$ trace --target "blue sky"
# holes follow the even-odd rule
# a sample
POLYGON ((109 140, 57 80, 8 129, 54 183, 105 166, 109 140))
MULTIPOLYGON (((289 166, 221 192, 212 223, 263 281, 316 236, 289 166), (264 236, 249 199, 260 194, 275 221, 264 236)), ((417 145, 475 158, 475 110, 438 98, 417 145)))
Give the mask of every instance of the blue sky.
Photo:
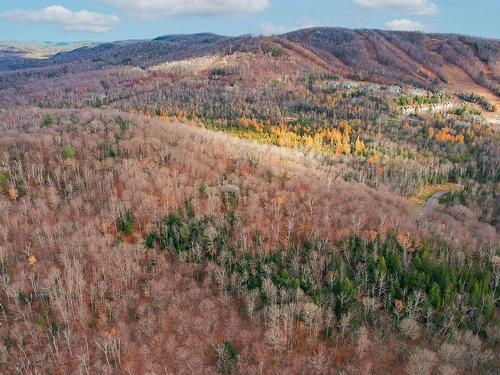
POLYGON ((1 0, 0 5, 0 40, 47 41, 73 41, 92 40, 103 41, 145 38, 177 33, 211 32, 228 35, 251 34, 276 34, 303 27, 314 26, 337 26, 353 28, 368 28, 430 31, 435 32, 449 32, 496 38, 500 38, 500 28, 498 18, 500 14, 500 0, 285 0, 93 0, 87 1, 65 0, 1 0))

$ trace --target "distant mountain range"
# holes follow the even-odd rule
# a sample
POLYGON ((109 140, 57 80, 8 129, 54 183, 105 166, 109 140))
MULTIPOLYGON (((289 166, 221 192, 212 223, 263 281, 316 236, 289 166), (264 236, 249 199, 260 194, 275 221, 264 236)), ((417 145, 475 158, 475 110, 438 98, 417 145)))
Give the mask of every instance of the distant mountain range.
POLYGON ((8 41, 0 41, 0 59, 4 58, 15 57, 37 59, 46 59, 60 52, 65 52, 74 50, 85 46, 88 47, 95 46, 101 43, 85 41, 79 42, 53 42, 49 41, 41 42, 30 42, 8 41))
POLYGON ((107 66, 133 66, 145 69, 162 63, 214 55, 229 55, 239 52, 267 55, 277 58, 287 56, 295 62, 289 68, 299 65, 307 69, 353 80, 392 84, 404 84, 426 88, 444 87, 455 92, 477 92, 497 104, 500 93, 500 40, 489 39, 451 34, 428 34, 417 32, 405 32, 362 29, 356 30, 341 28, 308 28, 277 36, 249 36, 229 37, 206 33, 187 35, 168 35, 149 40, 133 40, 99 44, 67 45, 48 45, 40 48, 29 46, 10 50, 4 47, 0 59, 0 70, 12 70, 38 68, 64 64, 79 64, 87 70, 102 69, 107 66), (33 55, 42 56, 52 50, 56 53, 45 59, 35 59, 33 55))

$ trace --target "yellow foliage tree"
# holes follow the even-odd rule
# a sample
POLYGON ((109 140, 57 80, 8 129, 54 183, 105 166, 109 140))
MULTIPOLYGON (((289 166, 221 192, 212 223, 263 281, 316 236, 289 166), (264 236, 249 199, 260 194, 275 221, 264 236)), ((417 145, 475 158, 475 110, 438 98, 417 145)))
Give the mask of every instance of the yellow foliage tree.
POLYGON ((440 142, 449 142, 463 144, 464 142, 464 138, 463 134, 460 134, 454 135, 450 133, 450 128, 448 127, 443 127, 436 135, 436 139, 440 142))
POLYGON ((380 155, 376 153, 374 154, 368 158, 368 163, 372 165, 377 165, 379 163, 380 159, 380 155))
POLYGON ((431 139, 434 137, 435 133, 435 132, 434 128, 430 127, 428 133, 428 138, 431 139))
POLYGON ((350 128, 348 124, 344 129, 342 140, 342 154, 348 155, 351 153, 350 134, 350 128))
POLYGON ((355 153, 359 155, 361 155, 364 151, 366 148, 366 147, 363 141, 358 138, 360 137, 358 137, 355 143, 355 153))

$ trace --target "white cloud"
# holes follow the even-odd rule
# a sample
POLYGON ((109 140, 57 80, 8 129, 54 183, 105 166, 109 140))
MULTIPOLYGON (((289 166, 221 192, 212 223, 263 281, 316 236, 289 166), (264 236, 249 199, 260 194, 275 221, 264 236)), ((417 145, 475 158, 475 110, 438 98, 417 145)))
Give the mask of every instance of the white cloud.
POLYGON ((144 18, 157 18, 167 16, 212 16, 256 13, 267 9, 270 5, 269 0, 100 0, 100 1, 113 4, 124 11, 133 16, 144 18))
POLYGON ((270 23, 265 22, 260 24, 259 28, 261 32, 265 35, 278 35, 297 30, 302 29, 314 27, 318 26, 314 21, 308 18, 304 18, 295 26, 291 27, 287 27, 287 26, 270 23))
POLYGON ((389 30, 406 31, 430 31, 432 28, 428 25, 423 24, 418 22, 407 19, 396 19, 385 23, 385 28, 389 30))
POLYGON ((261 23, 259 27, 260 31, 265 35, 278 35, 286 33, 294 29, 286 26, 273 24, 265 22, 266 23, 261 23))
POLYGON ((19 10, 7 11, 0 14, 4 18, 17 21, 40 22, 47 22, 59 25, 62 30, 68 32, 89 32, 98 33, 105 32, 119 23, 120 19, 114 15, 109 15, 83 10, 74 12, 58 5, 49 6, 40 10, 19 10))
POLYGON ((399 12, 403 14, 423 16, 432 15, 438 12, 438 7, 436 3, 430 0, 354 0, 355 3, 364 8, 375 10, 387 10, 399 12))

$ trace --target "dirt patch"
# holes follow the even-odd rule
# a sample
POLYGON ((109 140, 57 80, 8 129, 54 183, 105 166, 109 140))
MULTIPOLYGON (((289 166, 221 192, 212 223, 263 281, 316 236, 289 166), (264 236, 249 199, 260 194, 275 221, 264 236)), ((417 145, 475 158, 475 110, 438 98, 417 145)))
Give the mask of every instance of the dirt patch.
POLYGON ((473 93, 484 96, 486 98, 493 104, 498 106, 500 102, 497 96, 487 89, 474 82, 472 78, 462 69, 456 65, 448 62, 445 62, 442 69, 447 78, 448 82, 447 86, 451 90, 457 92, 469 93, 473 93))

